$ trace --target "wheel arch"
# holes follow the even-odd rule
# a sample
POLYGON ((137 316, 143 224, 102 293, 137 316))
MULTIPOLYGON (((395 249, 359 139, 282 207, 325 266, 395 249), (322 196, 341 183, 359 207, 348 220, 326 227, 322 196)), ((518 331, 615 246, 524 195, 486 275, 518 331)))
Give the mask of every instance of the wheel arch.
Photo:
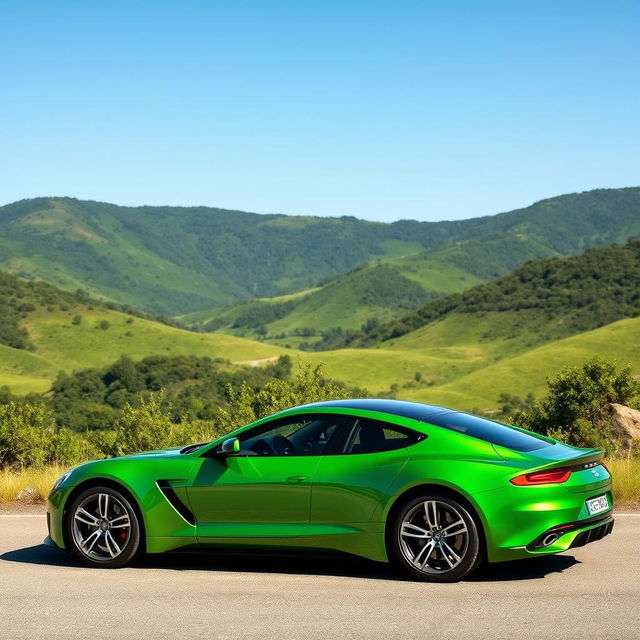
POLYGON ((77 496, 88 488, 102 486, 110 488, 120 492, 129 500, 137 515, 140 525, 140 540, 142 547, 142 551, 146 552, 146 526, 142 509, 137 498, 131 490, 123 484, 111 478, 105 477, 95 477, 83 481, 74 487, 67 497, 64 506, 62 516, 62 531, 65 548, 69 549, 69 544, 67 526, 67 521, 70 507, 77 496))
POLYGON ((384 534, 385 538, 385 547, 388 557, 392 558, 392 544, 393 526, 396 518, 402 506, 412 499, 428 492, 452 498, 462 503, 468 510, 475 522, 480 536, 481 547, 484 551, 485 557, 488 557, 488 542, 485 527, 485 523, 478 506, 474 504, 470 498, 460 491, 449 486, 435 483, 423 483, 406 489, 395 498, 387 511, 384 534))

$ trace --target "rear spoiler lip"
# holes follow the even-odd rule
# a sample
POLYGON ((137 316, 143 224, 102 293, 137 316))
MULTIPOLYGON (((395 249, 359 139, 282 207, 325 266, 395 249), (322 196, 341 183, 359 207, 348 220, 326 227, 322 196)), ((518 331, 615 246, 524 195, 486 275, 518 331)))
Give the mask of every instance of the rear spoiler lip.
POLYGON ((562 459, 546 460, 544 458, 535 456, 536 451, 527 452, 528 455, 532 455, 532 459, 519 452, 511 450, 512 457, 507 458, 494 445, 494 449, 499 457, 519 468, 518 472, 514 473, 514 477, 523 473, 531 473, 544 470, 558 468, 568 468, 575 470, 591 463, 599 463, 604 457, 604 451, 596 448, 586 449, 575 448, 575 454, 562 459))
POLYGON ((604 458, 604 451, 597 449, 587 449, 573 457, 562 460, 554 460, 547 463, 534 466, 527 470, 527 473, 543 470, 558 468, 565 468, 575 470, 585 467, 591 463, 596 463, 600 461, 604 458))

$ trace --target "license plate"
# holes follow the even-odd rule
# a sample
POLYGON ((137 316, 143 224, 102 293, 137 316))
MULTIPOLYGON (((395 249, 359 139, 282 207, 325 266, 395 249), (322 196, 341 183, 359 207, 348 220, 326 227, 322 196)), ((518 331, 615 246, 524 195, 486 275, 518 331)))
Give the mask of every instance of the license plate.
POLYGON ((593 515, 606 510, 609 508, 608 500, 606 494, 598 497, 587 500, 586 504, 589 515, 593 515))

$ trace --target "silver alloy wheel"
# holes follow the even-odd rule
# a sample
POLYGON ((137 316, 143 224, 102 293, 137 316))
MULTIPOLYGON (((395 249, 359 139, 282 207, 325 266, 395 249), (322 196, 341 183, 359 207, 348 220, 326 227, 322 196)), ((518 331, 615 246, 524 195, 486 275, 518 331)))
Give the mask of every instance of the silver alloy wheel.
POLYGON ((86 557, 99 561, 109 561, 119 556, 125 548, 128 541, 131 527, 131 521, 129 511, 123 503, 114 495, 107 493, 96 493, 88 496, 78 504, 73 514, 73 520, 72 533, 77 547, 86 557))
POLYGON ((441 574, 451 571, 462 562, 469 546, 469 533, 465 520, 459 511, 449 503, 435 499, 431 499, 417 504, 407 512, 401 523, 399 534, 400 547, 405 558, 417 569, 427 574, 441 574))

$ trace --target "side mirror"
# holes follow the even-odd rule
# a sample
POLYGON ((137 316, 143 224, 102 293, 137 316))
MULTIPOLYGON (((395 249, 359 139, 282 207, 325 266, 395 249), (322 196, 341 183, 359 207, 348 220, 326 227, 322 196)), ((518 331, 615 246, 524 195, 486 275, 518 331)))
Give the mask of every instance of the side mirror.
POLYGON ((240 450, 240 443, 239 438, 234 437, 224 440, 218 452, 222 455, 230 455, 237 454, 240 450))

